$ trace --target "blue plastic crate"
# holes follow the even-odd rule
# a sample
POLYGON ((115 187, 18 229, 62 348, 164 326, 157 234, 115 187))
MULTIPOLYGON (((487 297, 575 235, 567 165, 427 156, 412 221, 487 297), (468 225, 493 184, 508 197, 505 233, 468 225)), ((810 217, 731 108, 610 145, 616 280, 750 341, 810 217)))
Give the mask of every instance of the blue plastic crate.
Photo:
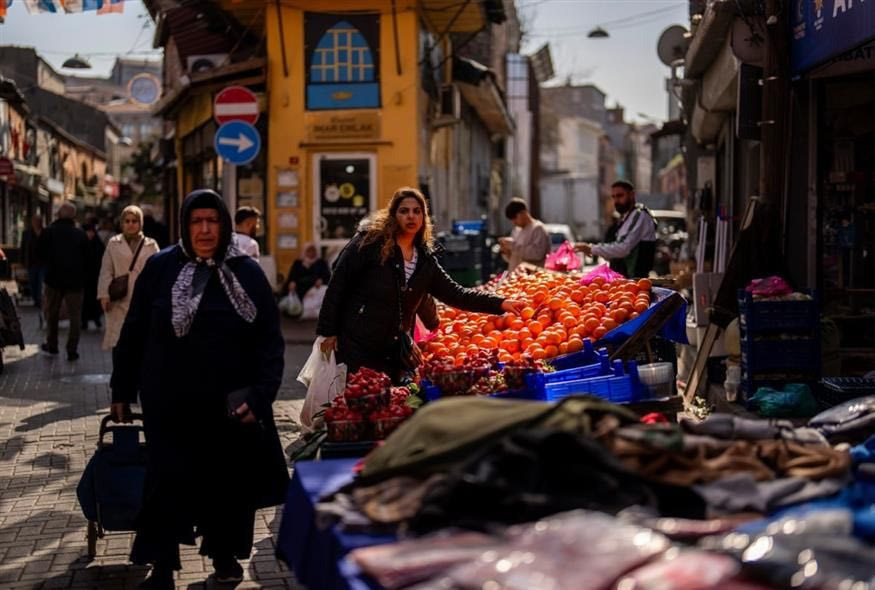
POLYGON ((781 371, 793 371, 803 372, 810 371, 821 365, 819 339, 811 338, 772 340, 757 340, 750 338, 742 338, 741 343, 741 352, 742 366, 745 373, 754 375, 759 373, 781 371))
POLYGON ((544 374, 545 383, 553 383, 577 380, 594 377, 609 375, 613 374, 613 370, 610 359, 607 353, 606 349, 601 349, 598 354, 598 361, 592 364, 560 370, 544 374))
POLYGON ((588 339, 584 341, 584 348, 580 351, 556 357, 547 361, 557 371, 594 364, 600 362, 599 352, 607 350, 601 347, 598 352, 595 350, 591 341, 588 339))
POLYGON ((615 403, 636 402, 645 395, 638 376, 637 365, 633 360, 628 363, 628 372, 624 372, 622 361, 616 360, 613 364, 614 374, 564 382, 550 383, 545 385, 546 401, 556 401, 572 395, 590 394, 615 403))
POLYGON ((816 331, 819 325, 819 305, 816 290, 802 290, 812 296, 812 300, 794 301, 755 301, 751 294, 743 290, 739 290, 738 295, 740 316, 739 323, 741 330, 751 333, 788 331, 816 331))
MULTIPOLYGON (((501 399, 513 399, 536 400, 542 401, 546 400, 545 382, 543 373, 533 373, 526 376, 526 388, 522 389, 492 393, 487 397, 493 397, 501 399)), ((429 381, 423 380, 420 385, 425 395, 426 402, 432 402, 442 398, 443 396, 441 389, 429 381)))

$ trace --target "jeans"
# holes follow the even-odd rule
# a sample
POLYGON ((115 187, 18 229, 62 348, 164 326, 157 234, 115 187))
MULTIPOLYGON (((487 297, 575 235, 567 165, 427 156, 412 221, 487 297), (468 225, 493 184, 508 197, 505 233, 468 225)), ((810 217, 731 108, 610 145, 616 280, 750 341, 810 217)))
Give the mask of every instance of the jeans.
POLYGON ((83 289, 74 290, 56 289, 47 284, 45 288, 47 325, 47 346, 52 350, 58 350, 58 326, 61 306, 62 302, 66 302, 67 314, 70 320, 70 324, 66 348, 68 353, 76 353, 80 337, 81 323, 81 314, 83 295, 83 289))

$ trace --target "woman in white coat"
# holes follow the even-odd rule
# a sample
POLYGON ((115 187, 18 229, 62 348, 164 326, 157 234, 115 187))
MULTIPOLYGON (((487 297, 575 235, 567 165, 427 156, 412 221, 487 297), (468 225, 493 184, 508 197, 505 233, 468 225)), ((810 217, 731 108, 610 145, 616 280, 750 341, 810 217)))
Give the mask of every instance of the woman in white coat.
POLYGON ((122 233, 116 235, 108 240, 102 262, 97 291, 99 299, 106 315, 106 328, 102 345, 103 350, 110 350, 116 346, 128 310, 135 283, 148 258, 159 251, 158 243, 151 238, 145 237, 142 231, 144 215, 139 207, 132 205, 123 210, 121 216, 122 233), (113 279, 129 273, 128 289, 125 297, 111 302, 109 295, 109 286, 113 279), (131 263, 142 241, 142 247, 131 270, 131 263))

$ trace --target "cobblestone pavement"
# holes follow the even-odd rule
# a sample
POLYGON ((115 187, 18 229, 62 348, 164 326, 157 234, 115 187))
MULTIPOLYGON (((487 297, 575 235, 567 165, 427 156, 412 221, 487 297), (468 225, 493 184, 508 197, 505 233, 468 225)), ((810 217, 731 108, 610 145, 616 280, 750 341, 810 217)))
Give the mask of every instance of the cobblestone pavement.
MULTIPOLYGON (((91 562, 86 557, 86 523, 76 499, 75 490, 81 474, 95 448, 100 420, 109 410, 108 378, 111 371, 110 354, 99 349, 103 332, 83 331, 78 362, 68 362, 63 354, 66 330, 60 330, 61 355, 51 356, 38 352, 44 334, 38 327, 38 317, 32 308, 20 309, 27 345, 24 351, 7 347, 3 352, 7 367, 0 377, 0 588, 86 588, 115 589, 132 588, 146 577, 147 569, 127 563, 132 533, 109 533, 97 543, 97 557, 91 562)), ((274 556, 274 541, 280 522, 281 508, 264 510, 257 513, 253 556, 244 564, 245 580, 238 588, 297 588, 292 575, 274 556)), ((279 431, 285 447, 296 441, 299 431, 296 421, 305 391, 294 379, 310 351, 302 334, 290 336, 286 339, 299 342, 287 344, 284 381, 275 409, 279 431)), ((183 547, 183 571, 177 574, 177 587, 195 589, 221 587, 208 577, 213 571, 209 562, 197 554, 197 548, 183 547)))

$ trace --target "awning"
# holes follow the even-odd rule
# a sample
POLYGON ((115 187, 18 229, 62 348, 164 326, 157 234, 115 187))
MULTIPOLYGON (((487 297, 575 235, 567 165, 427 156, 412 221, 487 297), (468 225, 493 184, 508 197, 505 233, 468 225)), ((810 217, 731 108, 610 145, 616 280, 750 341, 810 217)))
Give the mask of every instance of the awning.
POLYGON ((692 115, 690 119, 690 128, 693 138, 700 144, 707 144, 715 142, 719 134, 727 115, 725 111, 711 111, 703 107, 701 102, 697 101, 693 109, 692 115))
POLYGON ((512 135, 514 130, 514 123, 508 111, 503 97, 495 81, 495 76, 493 72, 481 64, 472 60, 456 57, 453 63, 453 78, 466 102, 473 108, 489 131, 493 134, 505 136, 512 135))
POLYGON ((507 19, 501 0, 421 0, 419 4, 424 18, 431 26, 434 31, 442 33, 473 33, 479 31, 485 27, 487 22, 500 23, 507 19))
POLYGON ((720 52, 730 35, 731 26, 735 18, 736 0, 716 0, 707 7, 700 23, 695 31, 686 53, 684 67, 684 77, 688 79, 700 78, 720 52))
POLYGON ((253 58, 242 62, 230 64, 222 67, 184 76, 181 83, 165 94, 154 104, 150 112, 153 117, 167 116, 186 99, 189 93, 195 89, 208 90, 218 89, 222 86, 231 83, 243 85, 250 85, 263 84, 266 79, 266 70, 267 62, 266 58, 253 58))
POLYGON ((731 111, 736 109, 738 71, 739 67, 737 59, 732 52, 730 40, 726 39, 721 50, 705 72, 702 81, 700 97, 700 103, 706 109, 712 111, 731 111))
POLYGON ((791 69, 794 74, 800 74, 835 57, 842 55, 875 39, 875 2, 870 1, 836 0, 830 3, 822 2, 799 2, 790 13, 792 33, 791 58, 791 69))

